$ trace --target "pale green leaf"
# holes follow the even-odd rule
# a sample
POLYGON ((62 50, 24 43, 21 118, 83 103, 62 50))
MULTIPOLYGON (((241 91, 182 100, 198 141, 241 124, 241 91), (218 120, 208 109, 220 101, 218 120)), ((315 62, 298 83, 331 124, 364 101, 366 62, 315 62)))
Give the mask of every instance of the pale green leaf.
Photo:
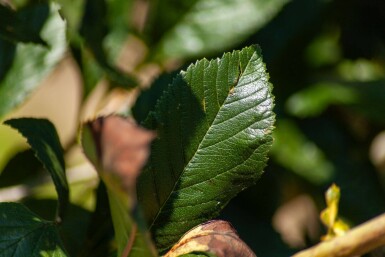
POLYGON ((253 33, 262 27, 275 16, 289 0, 273 0, 269 1, 263 0, 201 0, 195 2, 192 6, 187 9, 185 14, 181 16, 179 20, 164 34, 156 48, 156 58, 162 60, 170 58, 188 58, 204 54, 221 51, 240 42, 253 33))

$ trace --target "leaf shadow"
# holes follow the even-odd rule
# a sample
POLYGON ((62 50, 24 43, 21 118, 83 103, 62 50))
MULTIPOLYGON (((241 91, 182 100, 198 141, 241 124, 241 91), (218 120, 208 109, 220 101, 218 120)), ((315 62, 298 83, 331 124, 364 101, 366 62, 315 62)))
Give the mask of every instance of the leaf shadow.
MULTIPOLYGON (((164 248, 157 238, 158 232, 162 230, 172 219, 174 204, 180 197, 178 188, 180 188, 180 177, 187 163, 190 161, 188 156, 192 156, 192 152, 196 151, 200 139, 196 139, 200 129, 208 129, 201 123, 205 121, 205 114, 203 104, 198 101, 199 95, 203 96, 203 90, 196 89, 194 93, 188 83, 182 75, 178 74, 173 81, 173 85, 169 85, 163 92, 155 107, 156 111, 150 111, 148 117, 143 123, 146 128, 157 131, 157 137, 153 142, 151 146, 151 153, 147 164, 142 173, 138 179, 137 191, 139 206, 143 208, 146 220, 149 226, 154 240, 158 247, 164 248), (166 201, 168 211, 159 213, 165 206, 166 201)), ((161 86, 156 86, 147 93, 151 96, 152 90, 155 95, 161 86)), ((208 219, 205 216, 195 222, 198 224, 208 219)), ((178 240, 180 235, 175 235, 174 242, 178 240)), ((191 227, 185 227, 187 231, 191 227)))
POLYGON ((49 16, 49 3, 44 3, 40 4, 29 5, 17 12, 15 16, 11 16, 5 15, 4 19, 9 18, 13 24, 11 24, 13 27, 11 32, 1 30, 0 37, 0 86, 3 79, 4 79, 7 73, 12 67, 13 62, 15 58, 17 46, 19 42, 40 44, 47 47, 47 44, 44 40, 40 38, 40 33, 45 23, 49 16))

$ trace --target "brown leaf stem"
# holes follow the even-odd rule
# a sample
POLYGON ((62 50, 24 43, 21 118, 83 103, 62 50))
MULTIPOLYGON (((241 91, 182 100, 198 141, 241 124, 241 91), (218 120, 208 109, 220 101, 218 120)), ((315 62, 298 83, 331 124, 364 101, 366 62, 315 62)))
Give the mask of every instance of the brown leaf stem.
POLYGON ((125 246, 124 250, 122 254, 122 257, 128 257, 130 253, 134 243, 136 234, 137 232, 137 228, 136 224, 133 224, 132 231, 131 231, 129 239, 126 246, 125 246))
POLYGON ((381 246, 385 245, 385 213, 364 223, 351 230, 344 235, 318 244, 305 250, 301 251, 291 257, 340 257, 359 256, 369 252, 381 246))

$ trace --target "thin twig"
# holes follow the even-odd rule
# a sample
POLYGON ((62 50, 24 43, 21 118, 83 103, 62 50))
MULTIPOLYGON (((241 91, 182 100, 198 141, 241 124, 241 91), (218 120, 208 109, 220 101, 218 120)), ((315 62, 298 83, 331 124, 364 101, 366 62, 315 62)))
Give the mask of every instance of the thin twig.
POLYGON ((383 214, 366 222, 349 231, 344 235, 318 244, 308 249, 301 251, 291 257, 340 257, 359 256, 369 252, 381 246, 385 245, 385 214, 383 214))

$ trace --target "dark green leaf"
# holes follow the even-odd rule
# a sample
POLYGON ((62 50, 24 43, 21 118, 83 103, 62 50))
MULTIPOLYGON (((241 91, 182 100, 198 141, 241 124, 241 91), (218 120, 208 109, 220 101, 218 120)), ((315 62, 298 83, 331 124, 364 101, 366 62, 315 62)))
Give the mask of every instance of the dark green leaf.
POLYGON ((69 191, 65 173, 65 165, 63 156, 63 152, 58 135, 54 126, 51 122, 45 119, 23 118, 18 119, 13 119, 5 121, 4 123, 16 129, 24 136, 35 153, 37 158, 41 161, 45 168, 50 174, 53 180, 58 196, 59 201, 58 206, 57 219, 62 219, 69 201, 69 191))
POLYGON ((161 1, 152 1, 150 8, 146 26, 145 31, 148 35, 151 46, 155 44, 160 40, 164 34, 178 23, 190 10, 199 0, 165 0, 161 1))
POLYGON ((103 72, 111 82, 120 86, 128 88, 133 88, 137 84, 136 79, 120 70, 114 65, 115 57, 113 53, 118 53, 121 46, 122 46, 127 35, 128 29, 122 20, 122 16, 125 12, 127 16, 132 1, 109 1, 112 3, 108 3, 104 0, 87 0, 85 4, 85 11, 80 29, 80 33, 84 38, 94 57, 98 65, 102 68, 103 72), (114 42, 114 47, 107 51, 106 50, 106 41, 108 36, 112 36, 113 38, 109 40, 114 42), (116 13, 118 9, 122 13, 116 13))
POLYGON ((42 165, 40 161, 36 157, 31 149, 18 153, 12 157, 4 168, 1 173, 0 182, 0 187, 7 187, 17 185, 21 183, 25 183, 32 180, 41 175, 42 171, 42 165))
MULTIPOLYGON (((66 24, 59 14, 57 5, 53 3, 48 6, 48 4, 37 4, 25 9, 23 13, 30 21, 39 20, 43 17, 45 12, 48 11, 48 15, 44 22, 40 34, 41 38, 46 41, 49 47, 39 45, 23 43, 18 43, 16 48, 3 48, 3 44, 0 43, 0 56, 5 55, 8 60, 5 67, 9 69, 5 72, 1 72, 0 91, 0 118, 17 106, 22 103, 39 84, 44 77, 48 75, 55 65, 60 61, 64 54, 66 49, 66 45, 65 32, 66 24), (11 50, 11 56, 7 51, 11 50)), ((0 58, 0 63, 2 63, 2 58, 0 58)))
MULTIPOLYGON (((97 189, 96 196, 96 204, 95 209, 93 213, 89 222, 88 227, 85 243, 82 247, 79 256, 86 256, 103 257, 108 256, 108 254, 112 252, 114 235, 113 223, 112 222, 108 198, 107 191, 105 184, 101 181, 97 189)), ((117 253, 114 254, 117 256, 117 253)))
POLYGON ((20 204, 14 203, 0 203, 0 227, 1 231, 0 236, 0 256, 6 256, 23 257, 27 256, 36 257, 44 256, 51 257, 64 257, 68 256, 60 240, 55 223, 43 220, 27 209, 27 208, 20 204))
POLYGON ((210 61, 203 59, 179 74, 157 104, 155 111, 151 113, 145 123, 148 128, 157 130, 158 138, 154 141, 149 162, 138 183, 138 198, 145 212, 157 245, 160 250, 165 250, 178 240, 187 230, 218 215, 230 199, 249 186, 255 183, 260 176, 267 160, 267 154, 272 142, 271 134, 274 122, 273 105, 273 97, 259 48, 254 46, 226 54, 220 59, 210 61))
MULTIPOLYGON (((219 51, 223 50, 241 41, 266 24, 288 1, 286 0, 275 0, 271 1, 257 0, 198 0, 193 5, 187 4, 181 9, 186 12, 182 17, 177 16, 174 18, 179 18, 178 22, 164 34, 155 48, 156 59, 163 61, 169 58, 187 58, 219 51)), ((156 20, 154 26, 160 21, 156 20)), ((169 13, 165 15, 173 15, 169 13)))
MULTIPOLYGON (((39 29, 35 31, 33 26, 31 26, 31 20, 27 19, 23 17, 18 16, 16 12, 9 8, 0 4, 0 36, 12 42, 36 43, 46 45, 46 44, 39 34, 39 29)), ((45 19, 48 13, 46 15, 42 14, 40 18, 45 19)))
POLYGON ((137 99, 135 104, 132 109, 132 113, 137 122, 141 123, 146 119, 148 115, 154 108, 158 100, 163 93, 167 88, 172 79, 177 73, 166 73, 158 77, 153 83, 149 89, 142 92, 137 99))

